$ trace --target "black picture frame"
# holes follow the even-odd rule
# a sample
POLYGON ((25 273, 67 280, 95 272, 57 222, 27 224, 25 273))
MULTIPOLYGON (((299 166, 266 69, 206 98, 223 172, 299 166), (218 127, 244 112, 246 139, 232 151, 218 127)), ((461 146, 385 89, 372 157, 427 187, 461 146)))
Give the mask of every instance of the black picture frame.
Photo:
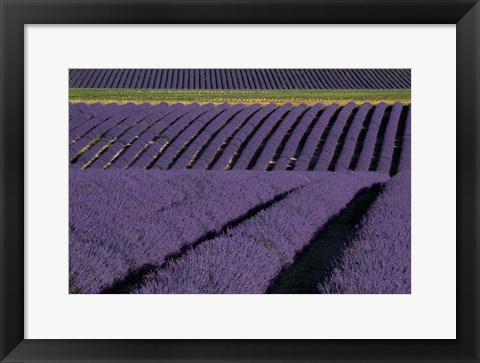
POLYGON ((480 5, 477 0, 341 0, 279 0, 275 1, 233 0, 218 1, 208 0, 76 1, 61 0, 39 1, 0 0, 1 24, 1 115, 0 130, 1 146, 0 171, 1 231, 0 360, 7 362, 151 362, 201 362, 215 361, 236 362, 422 362, 479 362, 479 203, 480 39, 480 5), (275 24, 391 24, 456 24, 457 96, 456 141, 457 163, 457 339, 453 340, 25 340, 24 334, 24 147, 24 24, 120 24, 185 23, 199 24, 216 23, 275 24))

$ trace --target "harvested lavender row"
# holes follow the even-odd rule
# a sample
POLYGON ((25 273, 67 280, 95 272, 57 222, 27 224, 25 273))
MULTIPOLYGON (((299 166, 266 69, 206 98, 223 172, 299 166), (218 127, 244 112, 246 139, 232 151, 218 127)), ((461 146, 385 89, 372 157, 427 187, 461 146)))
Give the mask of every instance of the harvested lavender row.
POLYGON ((368 102, 361 105, 353 120, 351 125, 346 136, 344 144, 342 148, 341 153, 337 162, 335 166, 335 171, 348 170, 350 164, 354 153, 359 135, 361 131, 367 115, 372 105, 368 102))
POLYGON ((385 173, 389 173, 392 165, 393 155, 395 143, 395 139, 400 118, 402 112, 403 106, 402 104, 397 102, 393 106, 383 140, 381 152, 379 158, 378 165, 376 170, 385 173))
POLYGON ((281 106, 277 109, 270 115, 267 118, 262 124, 257 131, 249 141, 242 153, 235 163, 232 169, 236 170, 241 169, 247 169, 253 157, 262 143, 268 136, 272 129, 285 115, 289 113, 292 107, 292 104, 288 103, 281 106))
POLYGON ((193 164, 192 169, 206 169, 217 153, 230 137, 233 137, 233 135, 244 123, 248 121, 250 117, 258 111, 262 107, 258 104, 254 104, 246 108, 237 114, 215 137, 206 147, 205 151, 199 157, 193 164))
POLYGON ((409 69, 108 69, 92 69, 88 70, 70 69, 70 88, 117 88, 150 89, 154 88, 167 89, 397 89, 410 88, 411 74, 409 69))
POLYGON ((366 135, 356 168, 356 170, 363 171, 368 171, 373 157, 377 136, 387 105, 386 103, 381 103, 377 105, 373 113, 371 121, 366 135))
POLYGON ((333 157, 338 141, 346 126, 347 121, 349 118, 352 111, 356 108, 356 104, 354 102, 350 102, 342 108, 331 129, 326 140, 316 165, 314 167, 313 171, 327 171, 333 157))
POLYGON ((260 155, 254 165, 253 170, 265 170, 269 165, 276 151, 285 135, 290 129, 297 120, 300 115, 304 112, 307 106, 303 104, 296 107, 290 111, 273 134, 268 140, 261 152, 260 155))
POLYGON ((206 234, 214 232, 258 206, 271 200, 281 194, 310 183, 305 175, 287 172, 269 173, 243 172, 215 173, 202 171, 164 172, 136 170, 87 170, 70 170, 70 292, 96 293, 127 277, 128 272, 150 264, 161 265, 166 257, 193 243, 206 234), (184 192, 171 192, 172 184, 189 182, 184 190, 193 192, 206 187, 201 185, 208 182, 209 186, 204 198, 187 200, 177 205, 175 201, 182 200, 184 192))
POLYGON ((402 144, 399 164, 398 168, 398 172, 409 171, 411 170, 411 106, 410 104, 408 111, 403 138, 402 144))
POLYGON ((296 171, 303 171, 307 170, 310 162, 314 154, 320 139, 324 131, 334 114, 337 110, 339 106, 338 104, 332 104, 327 107, 322 113, 319 119, 311 131, 306 140, 301 154, 298 159, 295 163, 293 169, 296 171))
POLYGON ((359 228, 343 252, 339 262, 335 264, 330 276, 319 286, 320 293, 337 294, 407 294, 411 292, 411 180, 409 172, 402 172, 393 177, 386 185, 384 190, 368 211, 359 228))
POLYGON ((323 104, 316 104, 308 109, 306 113, 302 116, 297 126, 288 140, 283 151, 282 152, 274 167, 274 170, 286 170, 288 165, 290 161, 293 157, 301 141, 308 129, 311 124, 320 111, 323 110, 324 106, 323 104))
POLYGON ((264 107, 252 117, 249 121, 234 137, 223 151, 222 154, 212 167, 212 170, 222 170, 229 167, 233 157, 238 150, 245 141, 262 120, 265 118, 277 108, 277 105, 271 103, 264 107))
POLYGON ((152 167, 164 170, 170 167, 175 157, 188 142, 196 137, 201 130, 219 115, 227 109, 227 104, 224 104, 214 107, 199 116, 185 129, 168 145, 168 149, 160 155, 160 156, 152 167))
POLYGON ((243 104, 238 104, 228 108, 223 112, 216 117, 205 129, 205 130, 198 135, 193 142, 189 145, 187 150, 181 155, 172 167, 172 169, 185 169, 196 157, 197 153, 199 153, 203 146, 210 144, 213 135, 220 132, 220 131, 229 121, 233 117, 245 107, 243 104))
POLYGON ((255 216, 218 237, 204 242, 165 268, 148 277, 142 286, 133 293, 186 293, 195 294, 204 293, 217 294, 224 293, 247 294, 257 294, 264 293, 272 280, 285 266, 292 263, 296 254, 306 246, 320 228, 345 207, 358 191, 373 184, 386 181, 387 177, 376 173, 353 173, 324 173, 317 182, 289 194, 288 197, 259 212, 255 216))

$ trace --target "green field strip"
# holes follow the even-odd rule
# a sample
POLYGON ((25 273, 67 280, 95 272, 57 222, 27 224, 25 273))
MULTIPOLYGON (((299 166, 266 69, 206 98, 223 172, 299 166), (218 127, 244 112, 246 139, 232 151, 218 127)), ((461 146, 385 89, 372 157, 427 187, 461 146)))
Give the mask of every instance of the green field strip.
POLYGON ((69 92, 69 101, 73 103, 81 102, 90 103, 115 103, 122 104, 131 102, 136 103, 157 103, 161 102, 174 103, 191 103, 196 102, 200 104, 211 103, 218 104, 227 102, 231 104, 242 103, 248 105, 256 103, 264 104, 273 103, 285 103, 289 102, 295 105, 304 103, 310 105, 318 103, 329 104, 336 103, 343 105, 351 101, 359 103, 368 102, 375 104, 382 102, 390 104, 397 102, 407 104, 411 102, 411 89, 379 90, 361 89, 355 90, 322 90, 195 90, 135 89, 91 89, 71 88, 69 92))

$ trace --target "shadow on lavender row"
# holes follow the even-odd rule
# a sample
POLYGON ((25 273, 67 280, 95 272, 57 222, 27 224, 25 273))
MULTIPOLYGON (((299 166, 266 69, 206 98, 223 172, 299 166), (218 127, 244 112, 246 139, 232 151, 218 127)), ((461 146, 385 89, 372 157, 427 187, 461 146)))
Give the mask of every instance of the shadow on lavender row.
POLYGON ((311 241, 304 250, 299 253, 295 259, 294 263, 283 269, 267 290, 267 294, 318 294, 318 285, 327 276, 333 260, 338 257, 363 216, 375 200, 381 191, 381 186, 378 184, 370 188, 360 191, 344 209, 333 219, 326 225, 319 230, 311 241))
POLYGON ((165 262, 160 265, 146 264, 131 272, 122 280, 119 281, 110 287, 101 291, 100 294, 127 294, 136 287, 140 285, 144 278, 156 271, 165 268, 169 264, 184 256, 188 252, 207 240, 213 239, 223 234, 229 229, 233 228, 244 222, 244 221, 253 217, 261 211, 284 199, 291 193, 301 188, 299 187, 277 195, 272 199, 264 203, 259 204, 243 215, 229 222, 217 231, 211 231, 207 233, 192 244, 183 247, 177 252, 166 257, 165 262))

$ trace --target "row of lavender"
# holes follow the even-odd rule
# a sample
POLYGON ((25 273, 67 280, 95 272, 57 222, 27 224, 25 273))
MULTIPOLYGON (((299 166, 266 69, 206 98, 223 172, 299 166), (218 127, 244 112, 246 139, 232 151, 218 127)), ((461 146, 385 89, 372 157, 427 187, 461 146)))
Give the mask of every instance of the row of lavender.
MULTIPOLYGON (((359 191, 379 183, 387 183, 385 190, 370 214, 381 214, 385 203, 393 209, 405 190, 410 188, 406 177, 392 179, 393 183, 401 183, 403 189, 388 186, 392 183, 385 174, 369 172, 303 173, 276 172, 272 173, 238 171, 227 173, 196 171, 173 171, 169 172, 130 170, 104 172, 100 170, 70 170, 70 292, 75 293, 94 293, 114 291, 114 287, 123 286, 123 292, 144 293, 265 293, 271 283, 283 268, 294 263, 297 255, 327 223, 345 207, 359 191)), ((409 255, 403 253, 409 241, 409 226, 405 218, 396 218, 396 214, 387 214, 378 221, 390 229, 388 244, 395 247, 367 250, 371 262, 380 259, 373 267, 398 264, 397 269, 409 269, 409 255), (402 250, 403 256, 394 255, 402 250)), ((406 272, 403 279, 386 281, 390 286, 401 285, 402 291, 407 291, 411 285, 406 272)), ((368 279, 374 272, 366 266, 358 273, 368 279)), ((375 227, 373 216, 364 223, 369 228, 375 227)), ((379 292, 374 285, 367 293, 379 292)), ((404 209, 409 201, 399 205, 404 209)), ((342 282, 335 281, 337 288, 342 282)))
POLYGON ((70 88, 112 88, 147 89, 304 89, 409 89, 411 84, 411 71, 407 69, 70 69, 69 74, 69 82, 70 88))
POLYGON ((230 173, 213 173, 198 171, 163 172, 134 170, 116 171, 88 170, 82 171, 70 170, 70 290, 74 292, 97 293, 111 286, 114 282, 127 276, 128 271, 137 270, 149 265, 161 266, 169 256, 191 245, 203 237, 219 231, 222 227, 244 215, 256 207, 307 184, 309 180, 306 176, 296 173, 279 173, 274 179, 267 173, 234 172, 230 173))
POLYGON ((328 278, 319 285, 319 292, 333 294, 341 293, 346 294, 373 293, 390 294, 405 294, 411 292, 411 177, 410 172, 403 172, 393 177, 386 185, 382 193, 367 212, 350 242, 330 272, 328 278))
POLYGON ((346 106, 317 104, 310 107, 302 104, 298 106, 269 104, 264 106, 256 104, 250 106, 222 104, 217 106, 210 104, 140 104, 70 104, 69 158, 71 167, 78 169, 125 169, 132 168, 170 170, 190 169, 201 170, 253 170, 338 171, 342 170, 375 171, 393 174, 410 168, 410 106, 396 103, 392 106, 382 103, 374 106, 369 103, 358 105, 350 101, 346 106))

